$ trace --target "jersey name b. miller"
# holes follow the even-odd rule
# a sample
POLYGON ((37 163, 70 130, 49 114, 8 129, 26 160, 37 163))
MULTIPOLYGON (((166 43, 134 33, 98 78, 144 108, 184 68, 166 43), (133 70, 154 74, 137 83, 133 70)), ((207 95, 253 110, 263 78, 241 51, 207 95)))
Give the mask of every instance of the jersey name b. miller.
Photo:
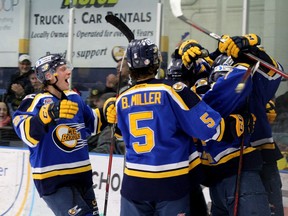
POLYGON ((222 137, 223 120, 219 114, 212 109, 195 94, 182 83, 178 83, 168 80, 151 79, 145 82, 139 83, 122 93, 117 99, 116 104, 118 125, 126 145, 126 160, 121 194, 126 198, 138 200, 176 200, 189 192, 189 172, 194 168, 201 163, 193 141, 192 137, 196 137, 204 140, 214 139, 216 140, 222 137))

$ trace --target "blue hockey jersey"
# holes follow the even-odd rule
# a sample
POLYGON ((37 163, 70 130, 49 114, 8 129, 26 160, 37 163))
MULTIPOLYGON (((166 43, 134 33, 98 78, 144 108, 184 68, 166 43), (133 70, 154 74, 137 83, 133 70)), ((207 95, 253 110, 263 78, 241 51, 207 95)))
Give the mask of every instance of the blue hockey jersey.
POLYGON ((178 199, 189 192, 189 181, 188 172, 200 163, 198 152, 196 151, 192 137, 196 137, 203 140, 220 139, 223 133, 224 128, 224 122, 220 115, 212 109, 194 93, 182 83, 175 83, 169 80, 163 80, 151 79, 144 82, 140 82, 123 93, 118 97, 116 102, 118 126, 121 131, 126 147, 126 160, 123 180, 121 192, 122 196, 134 200, 147 200, 154 201, 178 199))
MULTIPOLYGON (((257 120, 255 126, 255 133, 252 134, 251 141, 252 145, 260 149, 269 149, 274 148, 274 141, 272 137, 272 133, 270 125, 268 120, 266 117, 266 105, 269 101, 275 94, 280 84, 281 80, 281 76, 273 71, 266 73, 260 70, 258 70, 253 77, 253 91, 251 95, 251 101, 250 108, 251 112, 255 113, 257 120)), ((282 69, 281 65, 274 63, 279 66, 278 68, 282 69)))
MULTIPOLYGON (((281 154, 279 154, 279 149, 276 148, 274 139, 273 139, 271 126, 266 115, 266 105, 270 99, 274 96, 280 84, 282 77, 278 74, 272 71, 268 73, 258 70, 253 77, 253 91, 251 95, 251 99, 250 108, 251 112, 255 113, 257 120, 255 125, 254 132, 251 136, 251 145, 261 150, 262 157, 264 161, 268 162, 272 161, 274 162, 281 158, 281 154)), ((283 70, 282 66, 279 63, 275 62, 273 64, 281 70, 283 70)))
MULTIPOLYGON (((265 105, 273 96, 279 85, 279 76, 275 74, 267 74, 258 69, 254 75, 249 77, 242 92, 238 94, 235 90, 238 84, 241 80, 247 69, 248 65, 239 65, 233 68, 233 70, 224 77, 219 78, 211 90, 210 90, 203 96, 203 100, 224 117, 225 117, 232 113, 238 113, 242 114, 248 111, 252 113, 256 116, 256 122, 254 127, 254 131, 251 135, 246 133, 245 136, 243 153, 245 160, 243 160, 243 169, 250 170, 257 169, 261 166, 262 160, 261 152, 255 151, 258 146, 253 143, 254 140, 261 145, 260 143, 265 144, 261 138, 268 138, 271 142, 270 144, 275 147, 273 142, 270 124, 267 120, 265 109, 265 105)), ((240 155, 240 147, 243 140, 240 138, 235 140, 232 142, 216 142, 211 140, 201 145, 198 150, 201 152, 201 159, 208 174, 213 177, 207 179, 206 186, 226 176, 235 174, 237 172, 239 155, 240 155)))
POLYGON ((95 134, 99 132, 102 124, 99 110, 93 110, 87 106, 78 94, 73 91, 65 91, 66 99, 75 102, 79 105, 79 110, 73 119, 60 119, 47 125, 42 124, 38 117, 38 113, 42 105, 60 100, 48 92, 29 95, 24 98, 20 106, 13 116, 13 124, 17 135, 28 145, 30 152, 30 163, 32 167, 32 173, 35 184, 38 191, 41 196, 55 192, 59 186, 73 184, 77 184, 89 187, 92 186, 92 172, 89 158, 87 142, 86 138, 88 134, 95 134))

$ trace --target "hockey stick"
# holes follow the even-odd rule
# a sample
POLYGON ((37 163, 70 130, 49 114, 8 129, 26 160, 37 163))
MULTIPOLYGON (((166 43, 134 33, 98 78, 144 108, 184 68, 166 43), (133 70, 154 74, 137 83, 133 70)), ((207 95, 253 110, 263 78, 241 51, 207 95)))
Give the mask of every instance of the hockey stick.
POLYGON ((105 16, 106 21, 115 27, 119 30, 120 30, 121 34, 122 32, 128 40, 129 42, 133 40, 134 38, 135 40, 135 37, 133 33, 129 27, 121 20, 117 17, 111 14, 109 14, 105 16))
MULTIPOLYGON (((113 124, 111 128, 111 144, 109 150, 109 158, 107 174, 107 181, 106 185, 105 196, 104 209, 103 216, 106 216, 107 214, 108 200, 109 196, 110 182, 113 158, 113 154, 115 143, 115 136, 114 138, 116 124, 113 124)), ((117 17, 113 15, 106 15, 105 18, 107 22, 111 24, 123 33, 129 42, 133 40, 134 39, 134 35, 132 31, 128 28, 128 26, 117 17)), ((121 61, 117 90, 116 97, 118 97, 120 90, 121 77, 124 59, 125 59, 126 51, 125 51, 121 61)))
MULTIPOLYGON (((241 177, 243 161, 243 157, 244 145, 246 128, 245 128, 241 143, 240 149, 239 160, 238 166, 236 183, 235 192, 234 205, 233 212, 233 216, 237 216, 238 214, 239 199, 240 189, 241 177)), ((258 61, 257 63, 252 66, 249 67, 245 73, 235 89, 235 90, 237 93, 241 93, 243 90, 245 86, 246 82, 251 74, 253 75, 258 68, 259 68, 260 62, 258 61)), ((245 125, 245 120, 244 123, 245 125)))
MULTIPOLYGON (((115 146, 115 131, 116 125, 114 122, 111 127, 111 135, 110 140, 111 138, 111 144, 109 150, 109 158, 107 174, 107 179, 105 193, 105 198, 104 207, 103 216, 106 216, 107 212, 108 202, 110 185, 111 175, 112 166, 113 158, 113 154, 115 146)), ((119 77, 117 89, 116 98, 119 96, 121 79, 121 73, 123 66, 124 58, 125 60, 126 51, 125 51, 121 61, 119 77)), ((107 106, 108 108, 108 105, 107 106)))
MULTIPOLYGON (((114 15, 110 14, 109 14, 105 16, 105 20, 112 25, 118 29, 122 33, 123 33, 126 38, 127 38, 128 42, 130 42, 135 39, 134 33, 131 30, 123 21, 114 15)), ((121 76, 124 59, 126 55, 126 51, 125 51, 121 60, 120 70, 119 77, 118 85, 117 90, 117 96, 119 95, 120 87, 121 76)))
MULTIPOLYGON (((221 42, 226 42, 221 37, 215 33, 211 32, 205 28, 200 26, 194 22, 186 18, 183 14, 181 7, 181 0, 170 0, 170 5, 173 15, 181 20, 186 23, 209 36, 221 42)), ((282 71, 270 64, 255 56, 250 53, 243 53, 245 56, 255 61, 261 62, 260 63, 261 65, 277 73, 283 77, 287 79, 288 79, 288 74, 282 71)))
POLYGON ((237 216, 238 214, 239 198, 240 189, 241 177, 243 161, 244 142, 244 133, 243 135, 240 148, 239 161, 237 173, 236 185, 235 192, 234 205, 233 212, 233 216, 237 216))
POLYGON ((118 62, 121 60, 125 51, 126 47, 122 46, 117 46, 113 47, 111 52, 113 60, 117 63, 118 62))

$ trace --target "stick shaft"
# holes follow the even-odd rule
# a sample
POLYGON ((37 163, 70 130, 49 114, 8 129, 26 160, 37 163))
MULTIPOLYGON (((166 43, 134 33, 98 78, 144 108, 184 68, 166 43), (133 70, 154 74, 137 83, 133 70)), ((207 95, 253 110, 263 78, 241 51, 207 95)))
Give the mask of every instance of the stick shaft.
MULTIPOLYGON (((106 185, 105 196, 104 209, 103 216, 106 216, 107 214, 108 201, 109 197, 110 182, 111 178, 111 174, 113 158, 113 153, 115 145, 115 130, 116 124, 113 124, 111 127, 111 144, 109 150, 109 157, 107 175, 107 181, 106 185)), ((125 51, 121 61, 119 76, 118 84, 117 89, 116 97, 118 97, 120 92, 122 70, 124 61, 126 55, 126 51, 125 51)))
MULTIPOLYGON (((260 62, 261 65, 271 70, 272 70, 280 75, 285 78, 288 79, 288 74, 280 70, 267 62, 266 62, 250 53, 243 53, 245 56, 252 60, 260 62)), ((189 20, 183 16, 181 16, 185 18, 178 17, 180 19, 187 23, 198 30, 215 39, 221 42, 224 42, 222 38, 218 35, 215 33, 211 32, 204 28, 200 26, 189 20)))
POLYGON ((105 196, 104 209, 103 216, 106 216, 107 214, 108 200, 109 196, 110 182, 111 176, 112 164, 113 158, 113 154, 115 143, 115 136, 114 138, 115 131, 115 124, 113 124, 111 128, 111 144, 109 150, 109 158, 107 174, 107 181, 106 185, 105 196))
MULTIPOLYGON (((176 17, 178 18, 196 29, 217 40, 221 42, 225 42, 224 41, 220 36, 215 33, 214 33, 203 27, 188 19, 183 15, 176 17)), ((280 75, 286 79, 288 79, 288 74, 282 71, 270 64, 255 56, 250 53, 243 53, 244 55, 250 59, 255 61, 259 61, 261 65, 275 72, 280 75)), ((171 9, 173 10, 172 6, 171 9)), ((180 3, 181 5, 181 2, 180 3)))
POLYGON ((215 33, 211 32, 205 28, 200 26, 194 22, 188 19, 185 16, 181 15, 183 16, 179 16, 178 18, 191 26, 205 34, 219 41, 224 42, 224 40, 220 37, 222 36, 220 36, 215 33))
POLYGON ((233 216, 237 216, 238 214, 239 198, 241 182, 241 177, 243 161, 244 142, 244 135, 243 135, 240 148, 239 163, 238 165, 237 176, 236 184, 235 193, 234 203, 233 216))
MULTIPOLYGON (((106 185, 105 196, 104 209, 103 216, 107 216, 107 211, 109 195, 110 183, 112 166, 113 158, 113 154, 115 143, 115 136, 114 138, 115 133, 115 129, 116 125, 114 123, 111 128, 111 143, 109 151, 109 157, 107 175, 107 181, 106 185)), ((111 15, 107 15, 105 18, 107 22, 114 26, 115 27, 123 33, 129 42, 134 39, 134 35, 132 31, 129 29, 127 25, 118 18, 115 16, 111 15)), ((118 97, 120 92, 121 80, 122 71, 124 59, 125 59, 126 51, 125 51, 123 56, 121 62, 119 77, 116 95, 116 97, 118 97)))

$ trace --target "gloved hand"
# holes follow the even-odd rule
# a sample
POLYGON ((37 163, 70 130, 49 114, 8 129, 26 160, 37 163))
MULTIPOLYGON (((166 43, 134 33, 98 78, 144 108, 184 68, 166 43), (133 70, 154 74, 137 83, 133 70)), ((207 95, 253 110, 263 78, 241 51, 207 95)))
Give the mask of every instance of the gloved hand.
POLYGON ((246 132, 250 134, 253 133, 256 117, 251 113, 252 114, 243 115, 243 116, 239 114, 231 114, 226 118, 225 119, 225 129, 222 140, 228 142, 233 140, 242 136, 244 132, 246 132))
POLYGON ((275 105, 274 101, 270 100, 266 105, 266 112, 268 120, 270 124, 274 122, 276 118, 277 114, 275 110, 275 105))
POLYGON ((56 121, 60 118, 72 119, 77 113, 79 109, 77 103, 70 101, 65 99, 57 102, 56 103, 46 104, 41 107, 39 112, 38 115, 42 123, 46 125, 47 124, 51 123, 52 121, 56 121))
POLYGON ((225 120, 225 125, 226 127, 225 132, 228 129, 232 134, 234 138, 240 137, 244 132, 244 117, 239 114, 230 114, 225 120), (228 128, 227 127, 228 125, 228 128))
POLYGON ((254 132, 254 128, 256 120, 256 116, 252 113, 249 114, 244 116, 243 115, 245 122, 245 132, 249 133, 247 134, 252 134, 254 132))
POLYGON ((103 112, 106 119, 108 123, 113 124, 117 123, 117 116, 116 109, 115 105, 116 99, 115 97, 110 97, 112 98, 107 99, 104 104, 103 107, 103 112))
POLYGON ((230 37, 226 35, 222 36, 223 39, 226 40, 224 43, 220 42, 219 41, 218 48, 221 53, 225 53, 226 52, 228 56, 232 56, 236 58, 238 57, 240 51, 244 51, 249 49, 249 48, 253 46, 260 45, 261 43, 261 38, 255 34, 249 34, 242 36, 238 36, 230 37))
POLYGON ((223 42, 219 41, 218 44, 218 50, 222 53, 226 53, 226 48, 227 50, 228 45, 227 41, 231 38, 230 37, 229 35, 222 35, 221 38, 222 41, 225 41, 223 42))
POLYGON ((188 41, 183 42, 179 48, 178 54, 181 56, 182 56, 182 61, 184 65, 186 68, 190 69, 193 62, 197 60, 199 58, 207 57, 208 55, 209 54, 207 50, 202 47, 196 40, 186 40, 188 41))

